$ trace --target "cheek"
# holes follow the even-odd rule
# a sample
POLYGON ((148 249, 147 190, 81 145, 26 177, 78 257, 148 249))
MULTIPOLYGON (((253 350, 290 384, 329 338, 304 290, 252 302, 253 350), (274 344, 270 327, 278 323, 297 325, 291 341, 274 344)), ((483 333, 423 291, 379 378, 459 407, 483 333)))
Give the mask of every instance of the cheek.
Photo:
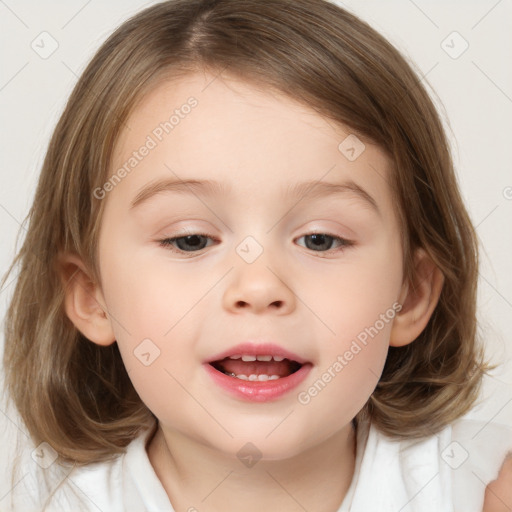
POLYGON ((393 321, 401 307, 396 301, 399 295, 402 278, 402 261, 399 247, 387 247, 383 244, 380 251, 365 254, 362 250, 352 264, 341 267, 328 283, 323 282, 323 294, 320 285, 312 285, 315 311, 322 315, 321 319, 324 326, 319 326, 318 339, 322 339, 321 356, 315 376, 300 392, 297 397, 299 403, 310 410, 330 416, 334 425, 338 419, 354 417, 366 402, 377 384, 386 360, 393 321))
MULTIPOLYGON (((191 360, 194 356, 195 346, 193 327, 188 321, 195 316, 190 311, 207 290, 207 283, 202 280, 193 280, 182 272, 170 274, 164 258, 162 263, 153 261, 149 266, 145 255, 134 250, 129 259, 122 259, 120 254, 105 250, 102 261, 103 290, 112 325, 122 359, 134 387, 146 406, 163 420, 169 408, 187 411, 193 404, 179 383, 185 383, 190 376, 191 360)), ((197 414, 197 411, 189 410, 190 414, 197 414)))
POLYGON ((164 257, 151 259, 142 251, 133 250, 129 259, 122 259, 119 254, 106 254, 102 264, 102 270, 105 276, 104 283, 104 293, 107 306, 113 317, 113 328, 123 339, 128 332, 134 340, 153 337, 157 339, 168 338, 168 334, 181 319, 185 317, 190 309, 205 292, 206 285, 205 280, 194 280, 182 272, 170 272, 170 265, 164 257))
POLYGON ((347 256, 338 267, 323 278, 319 278, 314 272, 304 273, 297 287, 306 291, 310 308, 324 324, 323 335, 332 341, 331 346, 340 349, 350 340, 358 336, 361 332, 377 323, 381 338, 390 334, 391 320, 397 315, 393 306, 399 296, 402 282, 402 262, 400 248, 383 243, 366 250, 361 250, 347 256), (382 323, 382 314, 387 316, 382 323))
MULTIPOLYGON (((298 391, 297 400, 308 416, 314 418, 323 418, 324 435, 332 434, 357 414, 365 404, 377 385, 385 363, 388 350, 389 336, 392 320, 387 323, 383 320, 368 322, 364 328, 364 312, 358 312, 358 318, 346 316, 345 326, 339 326, 342 333, 334 342, 325 341, 321 360, 307 386, 298 391)), ((374 315, 368 310, 365 318, 373 319, 374 315)), ((389 317, 395 313, 391 307, 388 311, 389 317)))

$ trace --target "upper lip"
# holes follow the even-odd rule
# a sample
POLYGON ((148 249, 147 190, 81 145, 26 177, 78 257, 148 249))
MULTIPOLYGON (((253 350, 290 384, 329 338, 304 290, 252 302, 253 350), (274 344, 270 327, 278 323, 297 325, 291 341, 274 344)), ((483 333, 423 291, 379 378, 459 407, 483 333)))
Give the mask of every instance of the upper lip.
POLYGON ((245 342, 234 346, 214 356, 206 362, 210 363, 221 360, 234 355, 248 355, 253 356, 264 355, 268 355, 282 357, 303 364, 307 363, 308 361, 298 355, 275 344, 270 342, 266 343, 257 343, 245 342))

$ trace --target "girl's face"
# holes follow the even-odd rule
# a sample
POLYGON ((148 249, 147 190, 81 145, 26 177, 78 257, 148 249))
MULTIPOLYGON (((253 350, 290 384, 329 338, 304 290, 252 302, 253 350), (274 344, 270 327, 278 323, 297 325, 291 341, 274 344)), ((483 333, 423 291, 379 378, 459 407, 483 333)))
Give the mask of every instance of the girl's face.
POLYGON ((102 292, 113 332, 130 377, 141 398, 159 420, 163 431, 183 436, 232 455, 250 441, 268 460, 289 457, 321 443, 346 428, 374 390, 384 365, 402 286, 402 254, 398 225, 389 188, 390 162, 382 149, 359 140, 354 135, 285 96, 269 93, 236 79, 197 73, 173 83, 167 82, 146 96, 129 118, 116 149, 112 176, 104 187, 95 191, 96 199, 106 201, 99 246, 102 292))

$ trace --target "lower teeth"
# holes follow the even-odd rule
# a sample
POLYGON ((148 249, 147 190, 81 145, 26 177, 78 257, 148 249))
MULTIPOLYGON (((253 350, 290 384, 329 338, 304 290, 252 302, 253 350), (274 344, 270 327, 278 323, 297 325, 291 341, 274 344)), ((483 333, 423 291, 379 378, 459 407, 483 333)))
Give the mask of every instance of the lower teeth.
POLYGON ((228 373, 227 375, 237 378, 241 380, 255 381, 259 381, 276 380, 280 378, 278 375, 272 375, 262 374, 258 375, 252 374, 248 376, 243 374, 237 375, 234 373, 228 373))

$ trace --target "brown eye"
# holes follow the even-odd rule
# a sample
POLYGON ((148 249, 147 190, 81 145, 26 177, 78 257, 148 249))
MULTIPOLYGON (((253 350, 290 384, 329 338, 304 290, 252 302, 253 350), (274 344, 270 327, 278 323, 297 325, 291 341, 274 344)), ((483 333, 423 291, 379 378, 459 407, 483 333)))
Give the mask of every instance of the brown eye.
POLYGON ((207 246, 208 240, 213 240, 212 238, 202 234, 191 234, 183 236, 168 238, 159 241, 160 245, 171 249, 175 248, 179 252, 195 252, 199 251, 203 249, 207 246))
POLYGON ((304 246, 308 249, 318 252, 322 252, 327 251, 332 249, 334 244, 338 244, 337 248, 347 247, 354 244, 350 241, 342 238, 327 234, 323 233, 312 233, 299 238, 296 240, 305 239, 305 244, 304 246))

